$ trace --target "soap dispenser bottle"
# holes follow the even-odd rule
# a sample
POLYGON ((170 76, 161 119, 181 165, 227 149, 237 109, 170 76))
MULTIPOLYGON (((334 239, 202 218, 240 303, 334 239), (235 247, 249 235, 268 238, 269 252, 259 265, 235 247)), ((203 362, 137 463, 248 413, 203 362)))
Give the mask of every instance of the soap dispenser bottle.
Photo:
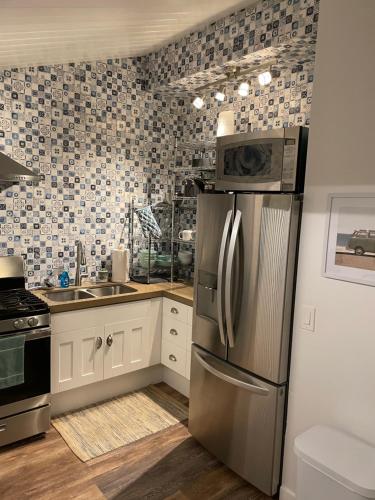
POLYGON ((70 280, 68 272, 65 269, 59 276, 60 287, 63 288, 68 288, 69 286, 70 280))

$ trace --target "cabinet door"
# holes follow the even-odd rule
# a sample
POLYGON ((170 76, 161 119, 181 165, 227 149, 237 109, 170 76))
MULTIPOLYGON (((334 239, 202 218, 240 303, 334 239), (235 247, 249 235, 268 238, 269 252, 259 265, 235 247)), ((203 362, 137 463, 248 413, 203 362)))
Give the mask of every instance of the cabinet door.
POLYGON ((98 328, 91 327, 83 329, 52 335, 51 340, 52 344, 51 351, 52 361, 51 365, 52 393, 60 392, 95 382, 103 379, 103 339, 98 328))
POLYGON ((104 367, 104 377, 105 379, 120 375, 143 368, 147 366, 149 348, 148 344, 149 338, 149 319, 143 317, 116 323, 109 324, 105 325, 105 344, 104 367))

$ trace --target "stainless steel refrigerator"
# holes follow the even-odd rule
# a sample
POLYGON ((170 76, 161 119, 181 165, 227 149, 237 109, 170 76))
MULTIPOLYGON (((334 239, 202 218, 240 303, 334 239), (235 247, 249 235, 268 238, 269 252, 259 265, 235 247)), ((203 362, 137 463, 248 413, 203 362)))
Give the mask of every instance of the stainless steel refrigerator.
POLYGON ((296 252, 300 211, 300 200, 297 194, 224 194, 202 194, 198 197, 193 332, 189 431, 200 443, 237 473, 269 496, 276 493, 280 482, 280 469, 284 427, 284 415, 286 399, 296 252))

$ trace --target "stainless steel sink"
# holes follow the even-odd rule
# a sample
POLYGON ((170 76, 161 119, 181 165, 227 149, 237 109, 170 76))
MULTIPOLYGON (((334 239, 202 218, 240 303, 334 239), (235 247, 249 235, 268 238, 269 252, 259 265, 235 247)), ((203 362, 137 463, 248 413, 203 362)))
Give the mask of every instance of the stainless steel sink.
POLYGON ((107 285, 109 286, 105 286, 98 288, 92 288, 88 290, 88 292, 96 297, 103 297, 116 295, 123 294, 132 293, 136 292, 136 289, 126 285, 107 285))
POLYGON ((85 299, 105 297, 123 294, 136 292, 136 289, 126 285, 106 285, 106 286, 94 288, 84 289, 67 290, 61 291, 56 291, 45 293, 45 297, 50 300, 56 302, 76 301, 85 299))
POLYGON ((94 296, 85 290, 79 289, 71 290, 51 292, 45 294, 46 298, 52 301, 57 302, 75 301, 84 299, 93 298, 94 296))

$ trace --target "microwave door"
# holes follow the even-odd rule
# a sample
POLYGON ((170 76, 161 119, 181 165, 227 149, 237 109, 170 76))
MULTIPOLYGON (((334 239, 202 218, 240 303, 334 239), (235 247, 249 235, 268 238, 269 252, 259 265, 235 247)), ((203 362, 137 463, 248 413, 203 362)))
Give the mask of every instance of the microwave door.
POLYGON ((281 191, 282 187, 284 144, 284 138, 264 138, 246 141, 218 142, 217 179, 216 185, 218 189, 234 189, 264 191, 281 191))
POLYGON ((220 194, 202 194, 198 196, 197 213, 197 235, 195 265, 194 302, 193 323, 193 342, 221 358, 225 358, 227 349, 227 341, 224 314, 224 277, 228 245, 229 241, 234 210, 234 195, 220 194))
POLYGON ((235 235, 235 222, 228 253, 228 263, 226 271, 226 294, 225 309, 229 344, 228 359, 233 364, 274 383, 281 384, 286 381, 289 346, 290 326, 293 290, 294 270, 300 203, 293 195, 281 194, 237 194, 235 221, 241 214, 237 235, 235 235), (237 289, 242 289, 240 297, 236 300, 234 295, 237 289), (236 271, 236 258, 239 263, 240 272, 236 271), (232 251, 235 242, 238 256, 232 251))

